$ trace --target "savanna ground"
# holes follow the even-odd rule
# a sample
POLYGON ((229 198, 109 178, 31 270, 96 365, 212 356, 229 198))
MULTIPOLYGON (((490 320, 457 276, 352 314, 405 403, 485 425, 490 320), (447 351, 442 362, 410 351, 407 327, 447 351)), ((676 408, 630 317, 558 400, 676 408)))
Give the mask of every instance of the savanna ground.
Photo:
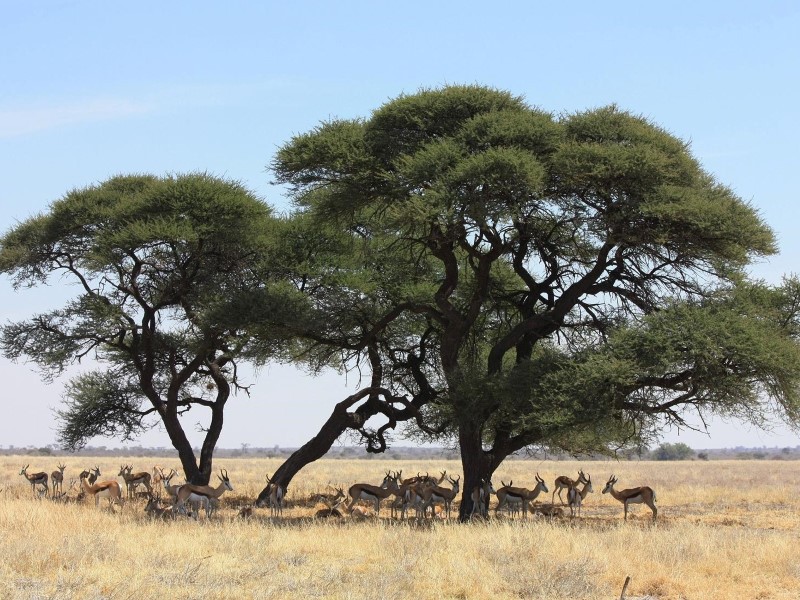
POLYGON ((290 487, 283 519, 272 520, 267 509, 257 509, 249 520, 236 517, 240 508, 251 503, 280 462, 276 459, 225 459, 214 465, 227 471, 235 491, 225 493, 220 511, 209 521, 183 518, 165 523, 145 517, 143 500, 128 503, 120 510, 95 509, 93 502, 61 503, 36 499, 19 471, 30 462, 29 472, 53 471, 60 459, 66 464, 65 491, 81 469, 99 465, 103 480, 116 476, 122 462, 132 463, 135 471, 153 469, 145 459, 5 456, 0 457, 0 595, 3 599, 126 598, 214 599, 319 598, 334 599, 475 598, 618 599, 626 575, 632 576, 626 598, 689 599, 795 599, 800 597, 800 461, 596 462, 509 461, 497 472, 493 482, 514 480, 516 486, 533 487, 537 471, 552 489, 557 474, 576 476, 579 467, 592 476, 594 491, 585 501, 581 519, 510 519, 505 516, 465 525, 438 519, 423 527, 389 520, 388 504, 378 519, 314 520, 313 514, 324 505, 307 502, 312 494, 360 482, 379 483, 387 470, 402 469, 405 477, 421 471, 459 473, 457 461, 423 464, 394 460, 321 460, 301 472, 290 487), (612 471, 619 478, 618 489, 647 484, 657 491, 660 520, 653 526, 648 507, 635 505, 627 523, 622 522, 622 505, 601 491, 612 471))

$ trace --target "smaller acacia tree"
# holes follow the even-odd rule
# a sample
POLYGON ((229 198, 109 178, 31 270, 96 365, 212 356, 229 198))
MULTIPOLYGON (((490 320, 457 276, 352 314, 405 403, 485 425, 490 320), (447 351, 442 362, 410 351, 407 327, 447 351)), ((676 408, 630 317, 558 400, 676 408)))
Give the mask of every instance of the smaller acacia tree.
MULTIPOLYGON (((65 408, 60 411, 60 442, 70 449, 80 447, 93 436, 117 436, 130 440, 160 420, 179 456, 188 481, 207 484, 211 475, 213 453, 223 427, 223 410, 233 390, 242 386, 237 375, 237 361, 249 358, 252 340, 246 327, 255 309, 277 313, 290 305, 280 284, 270 285, 271 232, 276 225, 269 207, 238 183, 200 174, 160 177, 148 176, 119 176, 93 187, 72 191, 52 204, 48 212, 26 220, 0 238, 0 272, 11 276, 15 288, 43 285, 56 276, 77 283, 79 294, 61 308, 1 327, 0 340, 4 354, 13 361, 27 356, 41 367, 46 377, 54 377, 85 357, 96 359, 99 369, 78 375, 67 384, 65 408), (194 407, 207 408, 211 415, 200 427, 205 433, 198 460, 184 430, 182 417, 194 407)), ((260 353, 278 348, 267 336, 259 340, 260 353)))

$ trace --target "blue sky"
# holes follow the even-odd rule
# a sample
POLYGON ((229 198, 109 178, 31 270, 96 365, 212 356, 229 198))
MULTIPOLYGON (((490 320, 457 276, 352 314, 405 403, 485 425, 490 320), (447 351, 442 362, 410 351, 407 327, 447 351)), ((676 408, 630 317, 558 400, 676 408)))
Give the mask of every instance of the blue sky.
MULTIPOLYGON (((706 169, 758 209, 777 234, 781 253, 752 269, 755 275, 777 284, 782 274, 796 271, 800 250, 794 176, 800 171, 800 88, 800 4, 793 2, 493 2, 452 1, 358 2, 136 2, 121 6, 101 1, 0 2, 0 232, 43 209, 70 189, 98 183, 118 173, 206 171, 241 181, 280 210, 288 208, 280 190, 271 185, 267 168, 277 147, 327 118, 364 116, 394 96, 451 83, 480 83, 523 95, 529 103, 560 114, 613 103, 646 116, 688 142, 706 169)), ((333 373, 318 379, 275 365, 255 375, 252 398, 238 397, 231 402, 221 446, 293 446, 305 442, 349 388, 343 379, 333 373)), ((54 441, 52 408, 60 402, 63 380, 45 386, 31 367, 0 359, 4 402, 17 418, 0 422, 0 445, 42 445, 54 441)), ((782 429, 770 436, 741 424, 711 423, 711 437, 669 431, 665 439, 699 447, 798 445, 800 438, 782 429)), ((48 289, 15 292, 0 278, 0 318, 3 322, 49 308, 71 291, 57 284, 48 289)), ((146 445, 168 445, 166 434, 156 430, 141 440, 146 445)), ((95 444, 118 445, 114 439, 95 444)))

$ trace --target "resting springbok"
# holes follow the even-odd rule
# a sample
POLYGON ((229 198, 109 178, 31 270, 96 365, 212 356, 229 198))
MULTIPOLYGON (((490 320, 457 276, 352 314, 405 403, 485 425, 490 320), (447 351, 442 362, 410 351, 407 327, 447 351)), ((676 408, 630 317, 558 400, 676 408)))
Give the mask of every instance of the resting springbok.
POLYGON ((63 492, 63 483, 64 475, 63 475, 66 465, 58 464, 57 469, 51 473, 51 480, 52 492, 54 496, 58 490, 58 492, 63 492))
POLYGON ((24 475, 31 485, 32 491, 36 495, 36 485, 39 485, 43 487, 43 492, 46 496, 49 490, 48 485, 48 476, 46 472, 39 472, 28 475, 27 471, 29 464, 23 467, 20 472, 20 475, 24 475))
POLYGON ((612 474, 602 492, 603 494, 609 493, 617 500, 623 503, 624 507, 624 520, 627 521, 628 505, 632 503, 636 504, 643 503, 650 507, 653 514, 653 521, 656 521, 658 510, 656 506, 656 493, 652 488, 645 486, 622 490, 620 491, 614 490, 613 486, 618 482, 617 478, 612 474))
MULTIPOLYGON (((219 475, 217 476, 221 483, 216 488, 206 485, 183 484, 177 491, 175 504, 172 511, 185 513, 186 509, 185 502, 196 502, 201 504, 205 507, 206 515, 208 519, 214 510, 214 501, 219 499, 225 491, 234 491, 230 482, 226 471, 221 469, 219 475)), ((195 518, 197 518, 197 511, 195 511, 195 518)))
POLYGON ((315 514, 315 518, 341 518, 342 516, 338 508, 343 503, 346 501, 346 496, 342 488, 333 488, 336 493, 335 495, 329 494, 316 494, 315 499, 325 504, 326 508, 324 509, 317 510, 315 514))
POLYGON ((554 490, 552 496, 551 503, 554 504, 554 499, 557 491, 561 503, 563 506, 564 502, 560 492, 564 489, 568 490, 582 483, 586 484, 586 478, 582 470, 580 470, 577 480, 573 480, 566 476, 560 476, 555 479, 554 486, 554 490))
POLYGON ((580 516, 582 503, 585 499, 588 493, 593 493, 593 489, 590 476, 586 476, 582 489, 578 489, 577 485, 568 489, 568 502, 571 512, 571 517, 575 517, 576 510, 579 518, 580 516))
POLYGON ((498 502, 495 513, 496 516, 500 509, 507 504, 511 507, 513 505, 520 504, 522 508, 523 517, 527 518, 528 506, 540 493, 548 493, 549 491, 544 481, 537 472, 535 479, 537 483, 533 490, 525 488, 513 487, 513 481, 508 485, 504 485, 496 491, 498 502))
POLYGON ((162 507, 161 504, 161 500, 159 495, 154 495, 149 498, 144 510, 145 513, 150 517, 154 519, 170 520, 175 518, 175 513, 170 508, 162 507))
MULTIPOLYGON (((119 483, 115 480, 111 480, 92 484, 88 483, 89 476, 89 472, 85 470, 80 474, 81 486, 86 495, 94 497, 96 508, 99 504, 99 499, 102 497, 109 499, 109 509, 113 510, 113 504, 117 503, 121 507, 125 504, 121 494, 121 489, 119 483)), ((98 473, 99 469, 95 468, 98 473)))
POLYGON ((356 500, 363 500, 374 502, 376 515, 379 515, 380 505, 381 501, 392 495, 396 495, 400 493, 400 489, 397 482, 397 475, 387 471, 382 484, 379 486, 363 483, 358 483, 351 486, 348 491, 351 500, 346 510, 352 514, 356 500))

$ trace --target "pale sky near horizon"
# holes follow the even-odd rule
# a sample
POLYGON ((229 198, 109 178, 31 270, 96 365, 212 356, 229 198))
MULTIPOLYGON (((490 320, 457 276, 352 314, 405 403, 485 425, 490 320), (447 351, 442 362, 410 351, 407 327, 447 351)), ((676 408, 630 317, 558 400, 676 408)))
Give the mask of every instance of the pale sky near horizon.
MULTIPOLYGON (((281 190, 271 185, 267 168, 277 147, 325 119, 363 117, 396 95, 453 83, 480 83, 523 95, 529 104, 560 114, 613 103, 646 117, 687 141, 705 168, 755 206, 777 234, 781 253, 753 267, 753 274, 772 283, 798 269, 800 222, 792 179, 800 170, 800 89, 800 4, 788 1, 565 2, 501 1, 309 2, 140 2, 121 5, 97 1, 0 2, 0 207, 0 232, 43 210, 70 189, 98 183, 116 174, 203 171, 241 181, 280 211, 289 209, 281 190)), ((314 379, 289 367, 271 366, 254 375, 251 398, 240 395, 230 401, 220 446, 298 446, 313 436, 336 402, 350 393, 355 382, 333 373, 314 379)), ((3 406, 12 417, 0 420, 0 446, 46 445, 55 440, 53 411, 60 403, 64 379, 45 386, 32 366, 0 359, 3 406)), ((696 448, 799 445, 800 437, 780 427, 771 435, 739 423, 711 422, 710 436, 667 431, 664 441, 682 441, 696 448)), ((71 291, 58 283, 47 289, 13 291, 7 279, 0 276, 0 321, 18 320, 56 305, 71 291)), ((157 429, 140 439, 145 446, 170 446, 166 433, 157 429)), ((96 439, 94 445, 118 446, 119 441, 96 439)))

